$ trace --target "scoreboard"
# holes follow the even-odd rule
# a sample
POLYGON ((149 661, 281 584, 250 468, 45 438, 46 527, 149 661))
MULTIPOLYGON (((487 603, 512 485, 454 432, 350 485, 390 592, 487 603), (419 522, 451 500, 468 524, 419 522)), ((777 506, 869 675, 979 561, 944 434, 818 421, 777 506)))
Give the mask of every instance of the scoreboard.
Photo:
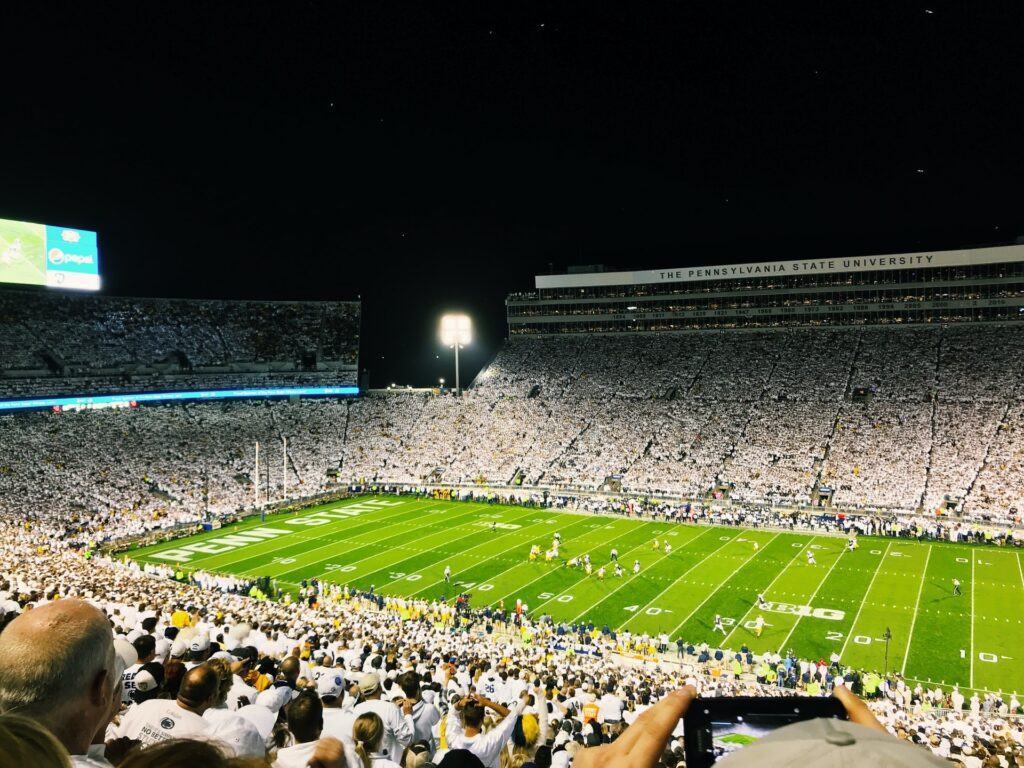
POLYGON ((0 283, 14 283, 80 290, 98 290, 100 286, 97 235, 94 231, 26 222, 0 219, 0 283))

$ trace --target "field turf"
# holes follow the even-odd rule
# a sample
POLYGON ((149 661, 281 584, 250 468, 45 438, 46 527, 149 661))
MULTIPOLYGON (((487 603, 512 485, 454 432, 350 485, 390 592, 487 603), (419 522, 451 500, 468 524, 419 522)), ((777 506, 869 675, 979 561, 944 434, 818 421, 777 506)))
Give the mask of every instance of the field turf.
POLYGON ((885 657, 884 630, 891 630, 887 665, 911 679, 982 691, 1024 692, 1024 577, 1020 550, 864 537, 851 553, 842 537, 763 530, 685 525, 412 497, 363 497, 298 512, 252 519, 213 532, 135 550, 132 559, 221 573, 272 577, 284 589, 312 577, 382 593, 435 599, 466 590, 475 606, 524 600, 533 615, 548 613, 558 620, 585 621, 635 633, 659 633, 728 648, 750 647, 754 652, 793 650, 804 658, 825 658, 838 649, 845 664, 881 671, 885 657), (556 531, 563 537, 560 558, 554 562, 527 562, 531 544, 547 550, 556 531), (598 580, 596 570, 616 547, 626 575, 598 580), (565 567, 565 559, 589 552, 596 575, 565 567), (711 631, 715 614, 723 615, 727 636, 711 631), (761 638, 754 635, 753 621, 760 613, 766 622, 761 638), (672 543, 671 555, 652 547, 655 539, 672 543), (768 611, 756 608, 758 592, 770 602, 768 611), (962 581, 962 596, 952 595, 952 578, 962 581), (442 579, 446 565, 453 570, 452 586, 442 579), (642 563, 639 575, 631 573, 634 559, 642 563), (817 564, 808 564, 807 549, 813 550, 817 564))

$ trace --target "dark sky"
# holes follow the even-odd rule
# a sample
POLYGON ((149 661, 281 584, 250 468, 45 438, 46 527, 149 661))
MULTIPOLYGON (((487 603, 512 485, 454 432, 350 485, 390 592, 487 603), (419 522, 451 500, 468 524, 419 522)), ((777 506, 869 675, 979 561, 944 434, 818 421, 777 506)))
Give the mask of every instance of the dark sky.
POLYGON ((0 65, 4 70, 0 117, 0 216, 98 229, 106 293, 113 295, 364 300, 363 361, 375 383, 429 384, 450 372, 450 359, 436 342, 436 318, 447 308, 472 313, 480 339, 466 354, 469 375, 493 354, 505 332, 503 298, 510 291, 532 287, 532 275, 578 262, 643 268, 1006 243, 1024 232, 1022 98, 1024 12, 1019 2, 658 2, 404 2, 345 0, 316 2, 16 3, 31 10, 4 8, 0 65))

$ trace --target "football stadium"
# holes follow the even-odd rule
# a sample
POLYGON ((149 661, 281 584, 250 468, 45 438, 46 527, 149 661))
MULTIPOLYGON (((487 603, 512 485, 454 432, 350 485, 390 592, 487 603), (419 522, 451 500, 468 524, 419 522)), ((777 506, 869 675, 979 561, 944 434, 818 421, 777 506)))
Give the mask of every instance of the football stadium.
POLYGON ((413 7, 273 9, 257 2, 243 12, 140 9, 134 19, 48 21, 59 71, 48 88, 10 93, 16 139, 0 216, 0 768, 669 768, 862 765, 1024 767, 1024 236, 1019 210, 1019 136, 974 109, 1003 101, 985 58, 1013 25, 994 22, 963 50, 964 19, 942 6, 890 20, 899 52, 890 54, 867 10, 831 10, 816 22, 785 8, 753 21, 726 9, 570 14, 553 7, 467 13, 413 7), (935 50, 959 50, 956 75, 931 92, 935 50), (944 120, 958 93, 969 107, 955 127, 944 120), (923 113, 892 118, 907 102, 923 113))

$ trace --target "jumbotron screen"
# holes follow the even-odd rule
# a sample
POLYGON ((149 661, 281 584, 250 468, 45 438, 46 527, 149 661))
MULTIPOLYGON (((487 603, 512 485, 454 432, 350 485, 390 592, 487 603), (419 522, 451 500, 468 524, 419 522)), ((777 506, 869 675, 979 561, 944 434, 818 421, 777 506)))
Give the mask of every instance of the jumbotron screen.
POLYGON ((92 231, 4 219, 0 219, 0 283, 14 283, 82 290, 98 290, 100 286, 98 259, 97 234, 92 231))

